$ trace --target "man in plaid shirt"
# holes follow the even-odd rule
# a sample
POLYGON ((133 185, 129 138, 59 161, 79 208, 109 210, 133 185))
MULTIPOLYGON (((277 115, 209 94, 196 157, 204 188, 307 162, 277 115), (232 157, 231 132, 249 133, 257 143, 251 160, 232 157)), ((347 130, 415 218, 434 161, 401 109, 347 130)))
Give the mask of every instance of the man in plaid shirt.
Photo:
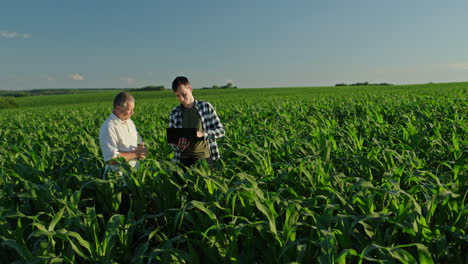
POLYGON ((209 102, 197 100, 193 97, 192 91, 193 89, 186 77, 180 76, 175 78, 172 84, 172 89, 175 95, 181 104, 174 108, 171 112, 169 120, 169 128, 197 128, 197 142, 191 142, 185 138, 180 138, 177 145, 170 144, 174 150, 173 162, 180 162, 186 166, 191 166, 198 160, 205 159, 209 161, 219 160, 220 156, 216 140, 222 137, 226 134, 221 122, 213 107, 209 102))

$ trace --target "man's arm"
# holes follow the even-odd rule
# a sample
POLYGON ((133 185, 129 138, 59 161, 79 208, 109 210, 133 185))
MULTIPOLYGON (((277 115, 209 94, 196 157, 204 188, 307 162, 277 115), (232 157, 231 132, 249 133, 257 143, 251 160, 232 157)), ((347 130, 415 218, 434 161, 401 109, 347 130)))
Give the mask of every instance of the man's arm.
POLYGON ((211 104, 207 102, 208 110, 210 116, 205 120, 209 123, 206 124, 207 129, 208 130, 204 132, 204 138, 205 140, 210 139, 217 139, 222 137, 225 136, 225 132, 224 127, 219 118, 216 112, 211 104))
MULTIPOLYGON (((176 127, 175 123, 176 125, 175 115, 175 111, 173 110, 170 114, 169 120, 169 124, 168 127, 170 128, 174 128, 176 127)), ((172 147, 173 151, 178 152, 182 151, 175 145, 177 144, 168 144, 172 147)))
POLYGON ((136 150, 132 151, 126 151, 128 152, 120 151, 118 154, 119 156, 124 158, 127 162, 131 160, 138 159, 140 159, 140 155, 138 151, 136 150))
POLYGON ((104 124, 100 129, 99 136, 100 146, 103 153, 104 159, 106 163, 113 159, 119 157, 119 152, 117 146, 117 136, 114 130, 111 129, 108 124, 104 124))
POLYGON ((138 159, 141 155, 142 151, 143 150, 139 149, 132 151, 119 151, 117 145, 118 139, 117 135, 114 130, 107 125, 104 125, 100 130, 99 136, 100 144, 104 157, 104 161, 107 163, 111 162, 113 158, 114 159, 118 157, 123 157, 127 161, 134 159, 138 159))

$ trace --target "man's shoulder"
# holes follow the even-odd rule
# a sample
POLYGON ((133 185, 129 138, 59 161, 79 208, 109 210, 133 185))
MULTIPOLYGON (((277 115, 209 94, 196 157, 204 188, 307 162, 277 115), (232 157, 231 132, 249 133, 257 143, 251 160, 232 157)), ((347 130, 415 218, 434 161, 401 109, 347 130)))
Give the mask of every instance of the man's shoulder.
POLYGON ((107 119, 102 123, 102 124, 99 130, 99 133, 101 137, 104 134, 108 134, 110 129, 112 128, 112 125, 110 124, 111 120, 107 119))
POLYGON ((198 106, 205 107, 211 107, 212 109, 212 106, 208 101, 198 100, 197 101, 198 106))
POLYGON ((101 126, 100 130, 104 130, 108 129, 117 125, 117 124, 116 120, 111 117, 113 116, 109 116, 103 123, 101 126))
POLYGON ((178 105, 172 109, 171 114, 171 115, 177 113, 175 112, 180 112, 181 110, 181 105, 180 104, 178 105))

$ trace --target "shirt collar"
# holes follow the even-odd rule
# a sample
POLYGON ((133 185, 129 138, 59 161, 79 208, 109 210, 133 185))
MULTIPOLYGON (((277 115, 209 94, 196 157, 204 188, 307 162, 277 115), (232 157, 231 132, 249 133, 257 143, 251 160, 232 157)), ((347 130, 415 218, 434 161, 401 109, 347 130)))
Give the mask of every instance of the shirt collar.
MULTIPOLYGON (((198 100, 194 98, 194 102, 195 102, 194 106, 197 110, 198 108, 197 109, 198 100)), ((183 104, 181 103, 179 106, 179 110, 181 111, 183 111, 181 110, 185 108, 183 104)))
POLYGON ((111 113, 110 118, 112 119, 110 120, 120 121, 120 123, 125 124, 127 123, 127 120, 122 120, 112 112, 111 113))

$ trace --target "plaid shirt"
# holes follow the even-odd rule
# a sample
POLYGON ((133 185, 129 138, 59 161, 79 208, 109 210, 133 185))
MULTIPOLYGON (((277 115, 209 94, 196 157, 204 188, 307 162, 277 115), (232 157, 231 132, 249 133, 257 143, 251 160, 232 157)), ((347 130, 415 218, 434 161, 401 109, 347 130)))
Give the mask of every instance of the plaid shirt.
MULTIPOLYGON (((218 148, 218 146, 215 139, 223 137, 225 135, 225 131, 223 126, 220 120, 213 107, 209 102, 203 101, 195 100, 195 106, 200 116, 203 129, 205 135, 203 140, 208 140, 210 152, 210 157, 212 160, 216 160, 220 158, 220 154, 218 148)), ((182 111, 183 105, 181 104, 174 108, 171 112, 169 120, 169 128, 182 128, 182 111)), ((180 161, 181 152, 176 146, 171 144, 174 151, 174 156, 172 160, 174 162, 180 161)))

